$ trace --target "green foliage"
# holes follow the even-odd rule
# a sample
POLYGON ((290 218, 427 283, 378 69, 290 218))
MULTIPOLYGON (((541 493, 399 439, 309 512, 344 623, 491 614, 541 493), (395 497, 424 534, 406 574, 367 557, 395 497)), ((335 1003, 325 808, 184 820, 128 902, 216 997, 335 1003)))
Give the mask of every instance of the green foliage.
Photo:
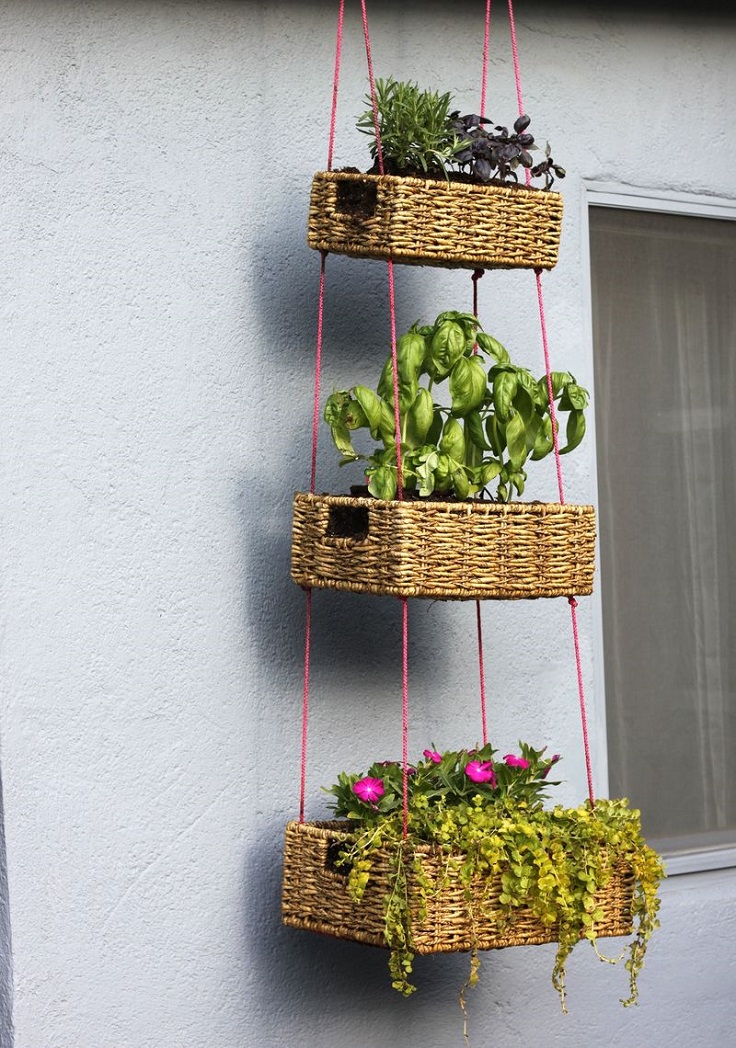
MULTIPOLYGON (((390 971, 394 988, 406 995, 414 991, 410 978, 412 969, 411 910, 423 914, 428 894, 436 890, 423 869, 421 848, 431 845, 459 867, 470 916, 476 919, 493 905, 489 915, 499 922, 512 921, 515 909, 527 906, 545 926, 554 927, 558 945, 551 979, 565 1011, 565 969, 572 948, 584 938, 596 946, 596 925, 604 918, 596 897, 607 885, 618 863, 631 868, 635 883, 632 910, 634 934, 625 951, 630 994, 621 1001, 627 1007, 638 1000, 637 980, 651 935, 658 926, 658 886, 664 874, 661 860, 642 838, 639 812, 629 808, 627 800, 600 800, 567 810, 559 805, 548 811, 541 804, 547 774, 557 758, 545 759, 542 752, 521 744, 522 759, 507 754, 520 765, 496 762, 492 748, 436 754, 417 764, 410 777, 408 837, 404 839, 401 791, 402 767, 392 762, 373 765, 367 776, 343 775, 332 789, 336 813, 353 821, 340 861, 348 871, 348 891, 359 902, 370 880, 373 858, 378 848, 389 848, 393 860, 385 905, 386 940, 390 948, 390 971), (362 802, 353 789, 365 781, 382 783, 383 792, 376 803, 362 802), (466 772, 471 763, 493 766, 495 782, 473 783, 466 772), (483 881, 500 876, 502 891, 493 904, 483 893, 483 881)), ((476 982, 478 959, 474 949, 469 984, 476 982)))
MULTIPOLYGON (((537 379, 526 369, 512 363, 505 346, 483 331, 476 317, 465 312, 441 312, 432 325, 420 326, 418 322, 397 340, 397 369, 403 486, 425 497, 437 493, 451 493, 464 500, 496 484, 495 497, 503 503, 524 492, 528 462, 541 460, 554 449, 547 376, 537 379), (435 386, 447 382, 449 408, 434 402, 435 386)), ((323 417, 331 429, 333 440, 345 463, 366 460, 369 492, 377 498, 394 499, 398 488, 392 359, 387 357, 375 391, 359 384, 346 391, 335 391, 327 400, 323 417), (366 428, 381 446, 367 456, 356 452, 350 432, 366 428)), ((583 440, 588 393, 569 372, 552 372, 550 378, 557 416, 567 412, 566 441, 560 453, 572 451, 583 440)))
MULTIPOLYGON (((447 177, 447 166, 461 145, 454 132, 450 115, 451 95, 422 89, 414 82, 398 82, 390 78, 375 80, 376 101, 378 113, 378 124, 386 173, 405 174, 420 173, 447 177)), ((373 137, 371 154, 375 162, 378 152, 375 137, 375 126, 372 102, 369 94, 365 100, 369 108, 356 122, 359 130, 373 137)))
MULTIPOLYGON (((545 757, 545 750, 538 750, 520 741, 520 755, 507 754, 502 761, 495 760, 496 750, 489 744, 473 750, 447 751, 443 755, 434 750, 424 750, 424 759, 408 769, 407 784, 410 809, 418 813, 426 812, 429 806, 441 801, 446 808, 452 808, 477 796, 490 803, 511 801, 525 804, 528 809, 541 807, 549 787, 559 784, 546 778, 560 756, 545 757)), ((400 763, 392 761, 375 762, 364 775, 340 773, 338 780, 327 792, 335 796, 332 804, 336 817, 362 821, 366 825, 379 822, 388 814, 403 810, 403 769, 400 763), (380 784, 371 788, 369 800, 362 800, 360 783, 380 784)))
POLYGON ((357 120, 358 129, 372 137, 371 153, 377 170, 376 117, 380 136, 384 173, 402 175, 424 175, 449 178, 450 172, 465 172, 471 181, 486 182, 492 180, 513 183, 518 182, 517 168, 527 168, 532 178, 545 178, 545 190, 552 186, 555 174, 559 179, 565 176, 564 168, 554 162, 547 143, 545 159, 535 164, 531 152, 537 150, 534 137, 529 131, 530 117, 524 114, 518 117, 511 130, 488 119, 474 114, 460 115, 459 111, 451 111, 452 94, 421 89, 412 81, 398 82, 390 77, 375 80, 376 115, 370 94, 365 99, 368 108, 357 120))

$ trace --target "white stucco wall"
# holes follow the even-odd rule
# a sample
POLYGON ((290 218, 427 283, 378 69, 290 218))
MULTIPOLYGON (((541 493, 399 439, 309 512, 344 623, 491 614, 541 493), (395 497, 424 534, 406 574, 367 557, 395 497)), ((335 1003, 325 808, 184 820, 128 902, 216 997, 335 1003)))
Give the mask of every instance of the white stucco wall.
MULTIPOLYGON (((421 991, 406 1002, 390 991, 382 952, 285 929, 278 923, 282 824, 296 813, 304 598, 287 578, 291 493, 306 485, 318 259, 303 243, 310 176, 325 163, 336 3, 6 0, 0 11, 0 328, 2 335, 3 554, 1 746, 14 963, 15 1048, 271 1048, 303 1045, 438 1048, 463 1041, 455 994, 467 967, 463 956, 417 963, 421 991)), ((736 184, 727 135, 735 89, 736 21, 702 15, 519 3, 517 14, 527 110, 565 168, 566 221, 560 264, 544 281, 553 358, 593 388, 580 215, 584 178, 734 197, 736 184)), ((729 871, 675 878, 664 887, 663 929, 651 946, 638 1009, 621 1010, 627 973, 602 965, 582 946, 569 965, 570 1016, 562 1016, 550 983, 551 949, 508 950, 485 958, 481 985, 470 999, 472 1043, 551 1045, 729 1045, 736 1014, 734 994, 736 878, 729 871)), ((398 605, 395 601, 316 593, 308 815, 325 813, 319 785, 399 746, 398 605)), ((538 738, 565 754, 566 801, 585 795, 567 607, 549 602, 486 608, 492 730, 500 746, 538 738)), ((464 745, 479 734, 473 668, 473 612, 469 606, 412 605, 412 747, 464 745)), ((451 88, 470 110, 478 96, 483 4, 370 3, 376 70, 451 88)), ((385 270, 380 264, 333 257, 328 264, 325 376, 326 386, 372 380, 387 340, 385 270)), ((542 369, 532 275, 487 274, 479 287, 484 325, 542 369)), ((401 268, 396 274, 400 326, 471 304, 469 274, 401 268)), ((365 89, 356 4, 349 4, 336 163, 365 165, 365 140, 351 128, 365 89)), ((496 5, 489 112, 507 120, 515 110, 502 5, 496 5)), ((604 764, 591 600, 581 602, 581 630, 598 769, 604 764)), ((591 441, 565 467, 569 500, 595 500, 594 447, 591 441)), ((334 467, 325 439, 318 485, 342 491, 351 479, 334 467)), ((555 497, 551 469, 536 495, 555 497)), ((7 957, 0 943, 0 989, 8 980, 7 957)))

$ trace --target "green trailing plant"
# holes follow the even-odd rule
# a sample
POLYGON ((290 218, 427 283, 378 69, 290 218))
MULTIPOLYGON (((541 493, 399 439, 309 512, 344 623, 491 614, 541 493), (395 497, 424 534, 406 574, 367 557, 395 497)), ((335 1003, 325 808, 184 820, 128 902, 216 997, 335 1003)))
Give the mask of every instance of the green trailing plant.
POLYGON ((535 164, 532 152, 538 148, 533 135, 529 132, 530 118, 526 113, 517 118, 511 131, 504 125, 493 125, 493 120, 473 114, 461 115, 459 110, 452 110, 452 94, 422 89, 412 81, 397 81, 390 77, 375 80, 376 115, 370 95, 366 97, 367 110, 357 120, 358 129, 372 137, 371 150, 375 171, 378 165, 378 149, 375 130, 377 116, 384 170, 388 174, 425 176, 450 178, 451 174, 460 172, 477 182, 496 181, 518 183, 518 167, 527 168, 532 178, 544 177, 544 189, 551 188, 555 177, 564 178, 565 170, 553 160, 548 143, 544 159, 535 164))
MULTIPOLYGON (((520 753, 498 758, 490 744, 476 750, 446 751, 425 750, 423 759, 407 770, 408 806, 408 836, 403 833, 403 767, 397 762, 377 762, 363 774, 341 774, 330 790, 336 816, 350 820, 338 862, 348 873, 348 892, 359 904, 371 879, 373 863, 379 849, 390 849, 393 858, 385 906, 385 933, 390 952, 389 966, 394 988, 406 995, 413 993, 411 914, 425 914, 428 895, 437 888, 426 876, 421 858, 428 845, 457 862, 471 919, 492 904, 491 916, 501 924, 510 922, 520 906, 530 910, 542 924, 554 930, 558 946, 551 977, 565 1011, 565 976, 567 960, 576 943, 587 938, 597 950, 597 925, 603 918, 599 897, 619 864, 627 865, 635 878, 631 911, 635 932, 622 957, 629 975, 629 995, 621 1000, 625 1007, 637 1002, 637 983, 651 935, 658 926, 658 886, 664 874, 661 859, 642 839, 639 812, 630 808, 626 799, 589 801, 576 808, 544 808, 549 772, 559 759, 520 742, 520 753), (490 904, 482 885, 500 877, 501 890, 490 904)), ((471 958, 470 985, 477 981, 479 963, 475 947, 471 958)))
MULTIPOLYGON (((506 348, 496 339, 483 331, 475 315, 458 312, 442 312, 430 326, 416 323, 396 343, 403 487, 421 497, 449 494, 463 500, 485 491, 504 503, 525 491, 528 463, 544 459, 554 448, 547 376, 536 378, 528 370, 513 363, 506 348), (449 404, 443 405, 434 400, 441 387, 446 388, 449 404)), ((330 394, 323 411, 342 464, 362 460, 368 463, 365 473, 371 496, 390 500, 397 496, 398 482, 392 358, 388 355, 375 391, 361 385, 330 394), (379 446, 368 455, 356 452, 351 433, 366 428, 379 446)), ((588 393, 569 372, 554 371, 550 377, 557 416, 566 415, 566 438, 559 451, 570 452, 583 440, 588 393)))

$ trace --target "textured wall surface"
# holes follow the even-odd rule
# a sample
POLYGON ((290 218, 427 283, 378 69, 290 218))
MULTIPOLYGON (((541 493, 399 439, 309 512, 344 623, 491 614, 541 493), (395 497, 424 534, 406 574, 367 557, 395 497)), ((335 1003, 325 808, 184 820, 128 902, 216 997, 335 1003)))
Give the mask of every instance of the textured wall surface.
MULTIPOLYGON (((279 922, 280 836, 297 803, 304 597, 287 579, 291 493, 306 486, 318 260, 304 245, 309 178, 325 162, 336 3, 5 0, 0 9, 0 297, 3 502, 1 733, 18 1048, 295 1048, 300 1045, 438 1048, 463 1042, 457 996, 468 959, 450 956, 417 963, 421 991, 405 1002, 389 989, 383 953, 282 928, 279 922)), ((587 5, 526 5, 519 0, 517 15, 527 111, 566 169, 566 221, 559 267, 544 280, 553 359, 593 387, 580 220, 584 179, 734 197, 734 168, 724 147, 734 93, 735 21, 587 5)), ((469 1006, 473 1042, 559 1045, 729 1044, 734 1023, 736 879, 725 872, 674 878, 664 888, 662 932, 652 945, 638 1009, 619 1008, 627 977, 581 947, 569 964, 569 1016, 562 1016, 549 980, 553 957, 546 946, 489 954, 469 1006)), ((309 816, 326 812, 320 784, 400 747, 398 601, 315 594, 309 816)), ((565 753, 565 801, 585 794, 568 614, 564 602, 530 605, 486 609, 493 740, 511 748, 520 736, 565 753)), ((420 604, 411 608, 411 747, 465 745, 479 735, 471 607, 420 604)), ((463 107, 475 108, 480 77, 482 3, 370 3, 376 69, 454 90, 463 107)), ((325 387, 372 380, 389 338, 384 266, 338 257, 328 260, 325 387)), ((485 328, 543 368, 532 275, 488 273, 479 287, 485 328)), ((399 328, 472 303, 468 274, 398 270, 399 328)), ((366 89, 356 4, 350 4, 335 164, 366 166, 366 141, 352 128, 366 89)), ((489 103, 491 115, 510 120, 515 101, 505 19, 497 6, 489 103)), ((598 767, 603 767, 602 696, 596 694, 595 597, 581 603, 581 631, 598 767)), ((595 501, 594 445, 589 441, 565 467, 569 500, 595 501)), ((338 470, 323 438, 318 487, 342 491, 353 478, 338 470)), ((543 469, 536 497, 555 497, 553 471, 543 469)), ((9 982, 8 954, 0 943, 0 989, 9 982)))
POLYGON ((13 1035, 12 1028, 12 974, 11 935, 7 878, 7 869, 4 830, 2 784, 0 778, 0 1048, 12 1048, 13 1035))

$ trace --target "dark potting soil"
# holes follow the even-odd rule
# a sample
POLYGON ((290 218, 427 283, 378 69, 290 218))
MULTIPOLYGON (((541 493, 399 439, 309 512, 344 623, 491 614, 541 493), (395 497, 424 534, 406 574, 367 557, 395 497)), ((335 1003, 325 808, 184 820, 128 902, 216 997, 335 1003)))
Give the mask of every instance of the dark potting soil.
MULTIPOLYGON (((489 186, 489 185, 524 190, 539 190, 539 187, 527 186, 524 182, 494 178, 485 181, 464 172, 448 172, 447 179, 442 172, 426 172, 420 169, 413 170, 409 169, 399 170, 388 162, 385 166, 384 174, 437 181, 447 181, 459 183, 489 186)), ((381 175, 377 165, 373 166, 365 172, 355 167, 345 167, 338 169, 338 173, 381 175)))

